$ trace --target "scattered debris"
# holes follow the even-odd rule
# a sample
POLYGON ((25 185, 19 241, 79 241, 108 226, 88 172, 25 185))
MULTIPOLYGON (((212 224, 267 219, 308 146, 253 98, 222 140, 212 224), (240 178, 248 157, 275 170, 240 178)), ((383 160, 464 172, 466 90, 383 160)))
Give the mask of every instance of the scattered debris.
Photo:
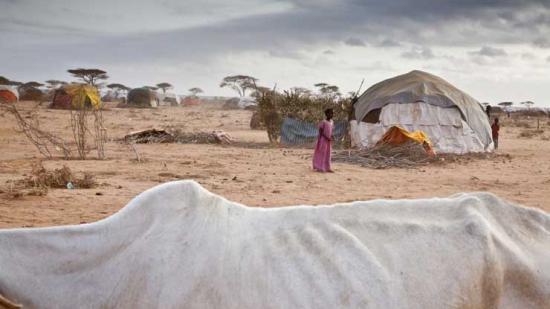
POLYGON ((165 130, 161 129, 149 129, 147 130, 143 130, 132 132, 124 137, 124 141, 130 144, 134 144, 135 143, 139 144, 146 143, 171 143, 175 142, 174 136, 170 134, 165 130))
POLYGON ((163 129, 150 129, 132 132, 123 138, 124 142, 131 144, 154 143, 170 143, 193 144, 231 144, 234 140, 229 134, 221 130, 217 130, 210 132, 198 132, 194 133, 188 132, 183 132, 180 130, 176 130, 169 132, 163 129))
POLYGON ((350 150, 340 151, 333 155, 333 160, 336 162, 355 164, 374 169, 381 169, 394 167, 401 168, 411 168, 431 164, 440 165, 453 163, 460 164, 466 164, 476 160, 490 160, 501 163, 511 162, 512 158, 509 154, 493 153, 484 153, 450 154, 439 154, 435 156, 429 156, 421 144, 411 142, 395 146, 396 145, 381 144, 369 149, 359 150, 350 150))
POLYGON ((411 142, 398 145, 381 144, 369 149, 359 150, 352 150, 340 151, 333 156, 334 161, 361 165, 362 166, 377 169, 381 169, 395 167, 405 168, 428 164, 433 161, 433 157, 429 156, 423 146, 418 143, 411 142))

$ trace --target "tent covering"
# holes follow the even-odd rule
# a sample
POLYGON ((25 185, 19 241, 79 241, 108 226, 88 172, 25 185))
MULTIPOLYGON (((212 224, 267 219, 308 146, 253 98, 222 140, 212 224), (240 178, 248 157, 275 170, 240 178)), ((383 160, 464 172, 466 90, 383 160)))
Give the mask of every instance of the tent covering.
POLYGON ((158 107, 159 104, 157 96, 156 97, 155 92, 147 88, 143 87, 144 88, 135 88, 129 91, 127 97, 127 106, 132 107, 142 107, 147 108, 154 107, 158 107))
POLYGON ((87 104, 91 104, 94 109, 99 109, 101 106, 101 102, 99 94, 96 88, 92 86, 86 85, 69 85, 65 87, 65 91, 72 97, 72 105, 80 109, 87 104))
MULTIPOLYGON (((416 103, 427 104, 438 108, 424 109, 427 113, 432 113, 431 117, 447 117, 443 114, 448 114, 447 110, 457 109, 460 117, 450 121, 457 122, 452 125, 458 128, 462 119, 466 125, 465 130, 472 129, 475 138, 481 142, 482 149, 489 150, 492 144, 492 140, 489 121, 479 102, 441 78, 422 71, 413 71, 406 74, 385 80, 372 86, 361 95, 354 106, 355 112, 355 118, 359 122, 365 118, 369 112, 381 109, 391 105, 404 105, 416 103)), ((398 118, 403 113, 386 113, 386 115, 393 115, 398 118)), ((433 140, 434 136, 422 128, 433 140)), ((412 117, 411 111, 404 114, 412 117)), ((471 144, 477 141, 466 141, 471 144)), ((454 136, 459 132, 453 132, 454 136)), ((433 142, 437 146, 439 142, 433 142)), ((440 139, 441 135, 436 137, 440 139)))
POLYGON ((252 208, 228 201, 207 191, 195 182, 179 181, 160 185, 139 195, 115 215, 95 223, 70 226, 0 230, 0 294, 28 308, 362 308, 550 308, 550 215, 536 209, 516 206, 487 193, 458 194, 451 197, 413 200, 378 200, 330 205, 269 208, 252 208))
POLYGON ((17 91, 15 87, 13 87, 5 85, 0 85, 0 103, 14 103, 18 101, 19 97, 18 91, 17 91))
POLYGON ((433 156, 435 155, 432 145, 427 135, 422 131, 416 131, 410 132, 405 129, 401 128, 397 126, 393 126, 387 131, 377 143, 377 145, 385 144, 394 145, 396 146, 411 142, 417 143, 422 145, 428 155, 433 156))
POLYGON ((95 87, 89 85, 75 84, 70 84, 56 90, 52 103, 50 107, 54 108, 75 109, 80 109, 84 107, 89 107, 95 109, 100 109, 102 104, 99 93, 95 87))

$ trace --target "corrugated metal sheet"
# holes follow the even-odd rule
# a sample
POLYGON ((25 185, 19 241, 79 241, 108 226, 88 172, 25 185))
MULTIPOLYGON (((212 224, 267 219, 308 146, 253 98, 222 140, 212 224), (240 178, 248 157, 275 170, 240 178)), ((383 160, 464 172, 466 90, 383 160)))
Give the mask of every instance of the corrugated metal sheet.
MULTIPOLYGON (((287 117, 283 119, 283 123, 281 129, 281 135, 280 139, 282 144, 289 145, 302 145, 313 144, 316 142, 318 134, 318 124, 316 123, 307 122, 287 117)), ((347 121, 334 121, 335 126, 333 131, 333 135, 335 143, 336 144, 340 143, 345 135, 347 127, 347 121)))

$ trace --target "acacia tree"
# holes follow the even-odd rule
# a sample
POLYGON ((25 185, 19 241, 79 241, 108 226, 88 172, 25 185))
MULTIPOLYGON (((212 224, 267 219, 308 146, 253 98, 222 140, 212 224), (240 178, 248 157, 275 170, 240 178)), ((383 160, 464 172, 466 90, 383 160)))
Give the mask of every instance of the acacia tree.
POLYGON ((79 68, 77 69, 71 69, 67 71, 72 74, 74 78, 75 77, 92 86, 97 86, 98 82, 99 81, 108 79, 108 76, 105 71, 98 69, 89 69, 79 68))
POLYGON ((324 96, 330 96, 332 97, 341 95, 339 91, 339 87, 325 83, 318 83, 314 85, 314 86, 318 88, 319 92, 324 96))
POLYGON ((527 101, 519 103, 526 106, 527 106, 528 109, 530 109, 532 105, 536 104, 535 103, 531 101, 527 101))
POLYGON ((245 97, 247 89, 251 89, 255 88, 255 83, 259 80, 253 77, 245 75, 234 75, 232 76, 228 76, 224 78, 220 84, 221 88, 227 87, 233 89, 238 93, 240 97, 245 97))
POLYGON ((502 103, 498 103, 497 105, 506 107, 514 105, 513 104, 513 102, 500 102, 502 103))
POLYGON ((26 83, 25 83, 19 86, 20 89, 24 89, 37 88, 44 86, 44 84, 35 81, 31 81, 26 83))
POLYGON ((169 83, 165 82, 161 82, 163 83, 158 83, 156 86, 161 89, 162 89, 162 90, 164 94, 167 92, 165 91, 174 87, 169 83))
POLYGON ((310 90, 306 88, 300 87, 294 87, 290 89, 295 92, 297 94, 301 96, 307 96, 311 95, 311 90, 310 90))
POLYGON ((203 90, 202 89, 197 87, 193 87, 188 90, 192 95, 192 96, 196 96, 200 93, 203 93, 203 90))
POLYGON ((130 88, 122 84, 118 83, 112 83, 107 85, 108 88, 114 91, 115 95, 115 99, 117 99, 119 94, 121 91, 124 92, 130 90, 130 88))
POLYGON ((47 88, 51 89, 55 89, 59 87, 67 84, 67 82, 58 80, 47 80, 46 82, 45 80, 46 86, 47 88))

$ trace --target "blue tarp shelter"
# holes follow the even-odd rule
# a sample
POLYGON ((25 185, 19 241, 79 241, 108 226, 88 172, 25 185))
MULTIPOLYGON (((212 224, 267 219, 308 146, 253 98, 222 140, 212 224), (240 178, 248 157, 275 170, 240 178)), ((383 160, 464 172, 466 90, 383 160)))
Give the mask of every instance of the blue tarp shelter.
MULTIPOLYGON (((318 124, 286 117, 283 119, 283 123, 281 127, 281 135, 280 140, 282 144, 291 145, 314 144, 316 141, 318 134, 318 124)), ((335 121, 335 126, 333 133, 335 143, 341 142, 346 133, 347 125, 347 121, 335 121)))

